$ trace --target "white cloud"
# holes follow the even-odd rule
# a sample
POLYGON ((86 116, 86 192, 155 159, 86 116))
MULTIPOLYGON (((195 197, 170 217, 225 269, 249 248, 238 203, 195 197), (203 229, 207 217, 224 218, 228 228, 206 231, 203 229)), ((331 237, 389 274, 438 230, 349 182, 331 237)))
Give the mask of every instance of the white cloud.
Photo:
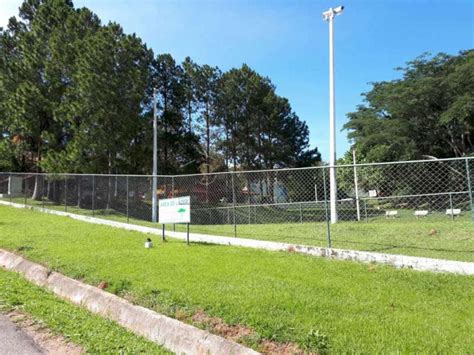
POLYGON ((22 3, 24 1, 22 0, 0 0, 0 27, 5 27, 8 23, 8 21, 10 17, 18 15, 18 9, 22 3))

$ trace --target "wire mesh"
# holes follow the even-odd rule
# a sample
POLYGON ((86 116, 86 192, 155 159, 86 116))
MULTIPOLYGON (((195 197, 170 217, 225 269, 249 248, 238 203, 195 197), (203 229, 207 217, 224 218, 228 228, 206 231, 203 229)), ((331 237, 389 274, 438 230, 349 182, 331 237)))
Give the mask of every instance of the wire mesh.
MULTIPOLYGON (((433 221, 474 221, 473 185, 474 179, 474 158, 470 158, 352 165, 341 165, 336 167, 337 185, 337 224, 330 224, 329 171, 327 166, 307 168, 168 176, 157 176, 157 191, 152 191, 153 176, 11 173, 0 173, 0 200, 94 216, 132 223, 158 227, 157 223, 152 223, 152 201, 154 192, 158 199, 186 196, 191 196, 191 232, 326 246, 333 242, 336 247, 352 247, 362 240, 368 240, 367 235, 383 232, 383 238, 373 238, 367 244, 403 247, 407 245, 397 240, 396 222, 433 221), (383 228, 376 232, 368 227, 379 225, 383 228)), ((184 232, 186 226, 174 225, 165 227, 184 232)), ((377 248, 364 246, 363 248, 373 250, 377 248)))

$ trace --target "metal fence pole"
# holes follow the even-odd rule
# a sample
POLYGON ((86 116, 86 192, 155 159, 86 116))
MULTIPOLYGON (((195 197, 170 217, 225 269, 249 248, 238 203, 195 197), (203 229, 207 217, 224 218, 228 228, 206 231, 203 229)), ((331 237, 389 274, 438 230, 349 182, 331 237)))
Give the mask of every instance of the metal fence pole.
POLYGON ((44 200, 45 184, 45 175, 41 175, 42 179, 42 184, 41 201, 41 206, 44 210, 44 200))
POLYGON ((471 212, 473 223, 474 221, 474 205, 472 187, 471 177, 470 170, 469 161, 466 157, 465 163, 466 167, 466 171, 468 188, 469 195, 471 207, 471 212))
POLYGON ((64 199, 65 203, 65 210, 67 213, 67 177, 65 177, 65 191, 64 189, 65 193, 64 191, 65 197, 64 199))
POLYGON ((234 233, 234 237, 237 237, 237 233, 236 218, 235 211, 236 201, 235 190, 234 177, 234 173, 231 173, 232 190, 233 208, 233 219, 234 233))
POLYGON ((92 206, 92 215, 94 218, 95 212, 95 175, 92 175, 92 206))
POLYGON ((187 224, 187 238, 186 236, 187 245, 189 246, 190 243, 189 238, 189 229, 190 231, 189 226, 191 224, 187 223, 186 226, 187 224))
POLYGON ((23 180, 24 182, 24 205, 26 208, 27 204, 27 181, 28 177, 26 174, 23 180))
POLYGON ((325 212, 325 216, 327 227, 327 235, 328 247, 331 248, 332 246, 331 236, 330 225, 330 221, 328 208, 327 197, 326 178, 326 172, 324 167, 323 169, 323 186, 324 196, 325 212))
MULTIPOLYGON (((176 197, 175 196, 175 192, 174 194, 175 189, 175 185, 174 176, 172 176, 172 189, 171 194, 172 192, 172 198, 176 197)), ((176 230, 175 226, 177 225, 174 222, 173 224, 173 232, 177 231, 176 230)), ((188 235, 189 233, 189 225, 188 223, 187 229, 188 235)))
POLYGON ((367 202, 366 200, 362 200, 364 201, 364 205, 365 217, 366 222, 368 222, 368 218, 367 207, 367 202))
POLYGON ((129 178, 127 174, 126 179, 126 207, 127 223, 129 223, 129 178))
POLYGON ((301 201, 299 205, 300 209, 299 207, 300 217, 300 222, 302 225, 303 221, 302 209, 302 205, 301 201))
POLYGON ((449 193, 450 209, 452 222, 453 220, 454 222, 454 215, 453 206, 452 195, 453 194, 449 193))
POLYGON ((13 174, 10 174, 8 184, 8 191, 7 191, 9 195, 9 200, 11 204, 12 201, 12 180, 13 174))

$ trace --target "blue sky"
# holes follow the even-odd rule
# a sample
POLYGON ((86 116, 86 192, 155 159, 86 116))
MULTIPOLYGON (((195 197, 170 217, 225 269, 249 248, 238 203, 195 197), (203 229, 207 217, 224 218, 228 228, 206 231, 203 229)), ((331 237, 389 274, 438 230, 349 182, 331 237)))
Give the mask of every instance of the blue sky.
MULTIPOLYGON (((400 74, 392 70, 424 52, 436 53, 440 51, 455 54, 460 50, 474 47, 474 0, 468 0, 377 0, 330 1, 300 0, 121 0, 74 0, 76 6, 86 6, 99 15, 104 22, 115 21, 121 24, 128 33, 136 32, 155 53, 171 53, 179 62, 188 56, 198 63, 219 66, 223 71, 246 63, 261 74, 270 77, 277 88, 277 93, 288 98, 295 112, 309 125, 311 147, 317 146, 327 160, 329 150, 328 95, 328 24, 322 20, 321 12, 332 6, 345 5, 345 12, 336 18, 335 31, 337 145, 337 156, 341 157, 350 146, 345 133, 340 131, 346 120, 346 113, 354 110, 362 101, 360 94, 370 89, 369 82, 396 79, 400 74)), ((0 26, 5 24, 9 16, 16 14, 22 0, 0 0, 0 26)))

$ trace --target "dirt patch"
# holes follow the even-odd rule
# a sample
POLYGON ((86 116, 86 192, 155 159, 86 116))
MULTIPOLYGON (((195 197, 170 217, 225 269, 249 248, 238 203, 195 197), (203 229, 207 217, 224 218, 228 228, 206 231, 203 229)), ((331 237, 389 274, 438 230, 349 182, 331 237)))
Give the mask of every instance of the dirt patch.
POLYGON ((107 282, 105 281, 101 281, 97 287, 102 290, 107 289, 109 286, 107 282))
POLYGON ((254 331, 247 327, 239 325, 230 325, 226 324, 223 320, 217 317, 212 317, 208 315, 202 310, 198 310, 192 317, 192 321, 195 323, 206 326, 212 332, 234 341, 238 341, 247 336, 251 335, 254 331))
MULTIPOLYGON (((217 317, 211 317, 202 310, 198 310, 191 318, 194 324, 203 326, 209 330, 212 333, 216 334, 233 341, 245 344, 245 340, 256 336, 256 332, 254 330, 248 327, 240 325, 228 325, 221 319, 217 317)), ((259 351, 265 354, 276 355, 305 354, 296 344, 292 343, 283 344, 274 342, 267 340, 259 340, 258 345, 259 351)))
POLYGON ((296 355, 305 354, 305 352, 299 348, 296 344, 290 343, 285 344, 281 344, 265 340, 265 341, 262 342, 261 347, 261 352, 264 354, 274 355, 278 354, 287 355, 293 354, 296 355))
POLYGON ((34 320, 30 315, 22 313, 16 310, 6 314, 13 322, 33 339, 35 343, 39 345, 47 354, 54 355, 75 355, 84 354, 85 350, 81 347, 65 339, 63 336, 55 334, 49 329, 39 322, 34 320))

